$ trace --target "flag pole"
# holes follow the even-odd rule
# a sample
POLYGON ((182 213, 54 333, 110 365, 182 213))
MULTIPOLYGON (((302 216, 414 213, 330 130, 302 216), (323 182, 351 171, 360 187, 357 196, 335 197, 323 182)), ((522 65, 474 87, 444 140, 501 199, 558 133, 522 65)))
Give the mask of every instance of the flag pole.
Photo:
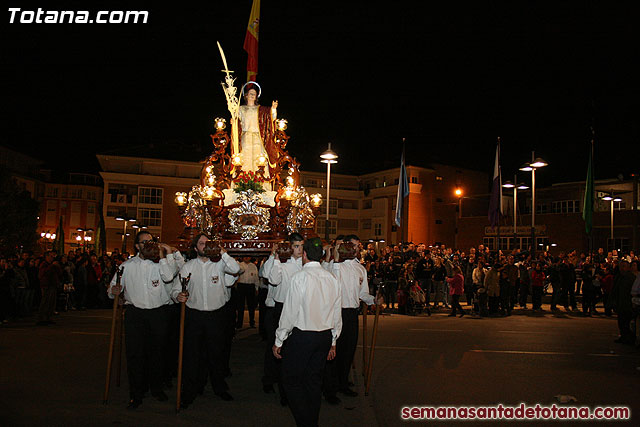
MULTIPOLYGON (((591 206, 590 208, 593 212, 594 190, 594 176, 595 178, 594 169, 594 149, 595 131, 592 125, 591 130, 592 136, 591 140, 590 163, 589 165, 590 169, 590 178, 592 182, 591 188, 589 190, 591 194, 591 206)), ((593 264, 594 244, 593 227, 591 227, 589 235, 591 257, 591 261, 593 264)), ((593 213, 591 215, 591 221, 593 221, 593 213)))
POLYGON ((499 199, 498 202, 497 225, 497 241, 496 245, 497 251, 497 257, 496 262, 500 262, 500 218, 502 211, 502 192, 501 168, 500 155, 501 143, 501 139, 498 135, 497 140, 498 148, 497 152, 498 166, 498 195, 499 199))

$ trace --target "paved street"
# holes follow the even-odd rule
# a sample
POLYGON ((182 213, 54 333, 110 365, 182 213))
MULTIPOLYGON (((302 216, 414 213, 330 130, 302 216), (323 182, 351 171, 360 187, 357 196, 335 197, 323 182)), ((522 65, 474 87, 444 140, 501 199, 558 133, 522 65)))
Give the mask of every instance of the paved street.
MULTIPOLYGON (((574 395, 578 406, 627 405, 634 412, 640 409, 640 351, 614 343, 617 329, 615 320, 603 317, 584 318, 576 314, 532 315, 530 311, 517 311, 509 318, 451 318, 441 311, 430 317, 381 316, 371 394, 364 398, 362 375, 356 375, 357 398, 344 397, 341 406, 322 405, 320 424, 324 426, 371 425, 391 426, 402 425, 400 410, 403 405, 486 405, 553 404, 557 395, 574 395)), ((187 410, 175 415, 172 403, 160 403, 149 397, 138 411, 130 412, 125 409, 128 398, 126 377, 124 369, 121 388, 113 386, 110 405, 101 405, 111 316, 108 310, 63 313, 56 317, 57 325, 36 328, 27 322, 15 322, 0 328, 0 361, 2 368, 0 383, 0 422, 4 425, 187 425, 293 426, 291 412, 278 404, 277 395, 262 393, 260 381, 263 346, 254 329, 240 331, 233 347, 232 376, 228 381, 235 401, 222 403, 209 389, 187 410)), ((357 368, 360 373, 362 356, 360 350, 356 355, 357 368)), ((175 389, 167 391, 171 402, 175 400, 175 389)), ((368 316, 370 331, 374 317, 368 316)), ((637 416, 630 424, 638 425, 637 416)), ((474 421, 473 425, 490 425, 474 421)))

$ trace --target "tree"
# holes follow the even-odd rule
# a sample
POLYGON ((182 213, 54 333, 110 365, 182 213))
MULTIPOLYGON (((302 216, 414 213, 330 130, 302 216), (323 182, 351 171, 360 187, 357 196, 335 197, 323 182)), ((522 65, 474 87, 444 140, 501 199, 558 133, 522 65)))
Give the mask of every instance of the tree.
POLYGON ((0 171, 0 251, 4 254, 14 254, 21 250, 32 250, 35 246, 37 242, 37 228, 39 208, 38 202, 33 199, 28 192, 19 189, 6 171, 0 171))

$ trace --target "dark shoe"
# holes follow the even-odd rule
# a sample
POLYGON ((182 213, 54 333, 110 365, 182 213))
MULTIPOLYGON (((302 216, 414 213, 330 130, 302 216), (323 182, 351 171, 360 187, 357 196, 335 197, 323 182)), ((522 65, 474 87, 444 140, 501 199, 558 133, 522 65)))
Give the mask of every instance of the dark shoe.
POLYGON ((348 388, 343 388, 345 389, 339 389, 338 391, 342 394, 346 395, 347 396, 354 397, 358 396, 358 393, 348 388))
POLYGON ((335 396, 325 396, 325 399, 329 404, 334 405, 339 405, 341 402, 341 400, 335 396))
POLYGON ((274 393, 275 391, 273 385, 269 384, 265 384, 264 383, 263 388, 264 393, 274 393))
POLYGON ((128 404, 127 409, 130 410, 134 410, 138 408, 142 403, 142 399, 131 399, 128 404))
POLYGON ((166 401, 168 400, 168 396, 163 392, 165 391, 161 391, 157 392, 152 392, 151 395, 157 400, 161 402, 166 401))
POLYGON ((218 396, 223 400, 226 401, 230 401, 234 400, 232 396, 226 391, 222 391, 224 392, 214 393, 218 396))
POLYGON ((251 324, 250 327, 251 328, 255 329, 256 328, 255 324, 251 324))
POLYGON ((462 318, 465 314, 464 310, 460 315, 459 317, 462 318))

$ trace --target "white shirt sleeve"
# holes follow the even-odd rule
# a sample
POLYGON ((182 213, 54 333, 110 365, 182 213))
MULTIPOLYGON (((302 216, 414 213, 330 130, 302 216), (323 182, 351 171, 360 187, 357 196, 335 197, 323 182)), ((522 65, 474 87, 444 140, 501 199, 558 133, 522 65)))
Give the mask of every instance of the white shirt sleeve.
POLYGON ((333 259, 328 262, 327 262, 323 260, 321 264, 322 267, 327 271, 333 274, 334 274, 334 267, 336 264, 333 259))
MULTIPOLYGON (((179 271, 181 266, 176 261, 175 253, 167 254, 166 258, 161 258, 159 262, 160 275, 164 283, 168 283, 172 282, 174 278, 179 271)), ((184 265, 184 263, 181 254, 177 253, 179 257, 178 259, 182 259, 184 265)))
MULTIPOLYGON (((117 271, 115 272, 113 276, 108 289, 108 296, 110 299, 114 299, 115 298, 115 294, 114 296, 111 291, 113 286, 117 285, 116 284, 117 278, 117 271)), ((123 285, 123 277, 121 280, 121 295, 124 288, 123 285)))
POLYGON ((279 326, 276 332, 275 345, 278 347, 282 347, 283 343, 288 337, 293 329, 296 320, 298 316, 298 312, 302 306, 302 296, 297 285, 298 277, 296 277, 292 283, 283 306, 283 310, 280 317, 279 326))
POLYGON ((281 284, 283 276, 282 273, 282 269, 283 267, 281 262, 277 259, 273 261, 273 264, 271 270, 269 273, 268 277, 267 277, 270 283, 275 286, 281 284))
POLYGON ((107 294, 110 299, 114 299, 115 297, 116 296, 111 293, 111 288, 116 285, 117 279, 118 269, 122 269, 123 273, 122 274, 121 281, 120 286, 121 284, 121 289, 120 298, 123 298, 124 294, 124 286, 125 280, 124 282, 125 277, 124 274, 125 268, 127 263, 124 263, 119 266, 116 267, 116 271, 113 276, 109 286, 107 294))
POLYGON ((236 260, 227 253, 225 252, 222 256, 222 260, 225 264, 225 273, 229 274, 234 275, 238 273, 242 270, 240 266, 236 260))
POLYGON ((337 340, 341 334, 342 326, 342 294, 341 287, 336 279, 337 296, 334 303, 333 322, 334 327, 332 329, 332 346, 336 346, 337 340))
POLYGON ((270 255, 267 260, 263 263, 260 269, 259 276, 268 279, 274 263, 275 257, 274 255, 270 255))

